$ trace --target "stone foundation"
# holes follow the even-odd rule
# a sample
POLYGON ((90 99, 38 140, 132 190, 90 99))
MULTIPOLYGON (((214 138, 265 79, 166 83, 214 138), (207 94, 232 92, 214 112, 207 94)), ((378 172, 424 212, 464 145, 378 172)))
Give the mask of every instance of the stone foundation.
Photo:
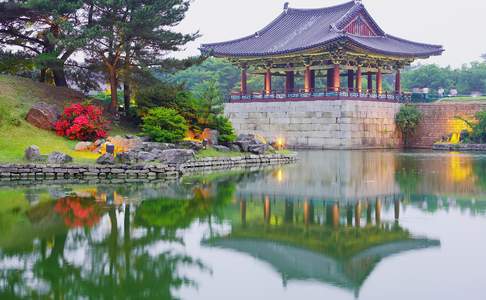
POLYGON ((397 148, 401 146, 401 138, 394 121, 395 115, 399 110, 401 104, 397 103, 370 101, 337 100, 333 101, 264 102, 244 103, 225 103, 225 113, 231 120, 238 134, 259 134, 271 142, 282 138, 290 148, 315 149, 355 149, 378 148, 397 148))
POLYGON ((296 155, 289 155, 273 154, 271 155, 250 155, 238 157, 224 158, 208 158, 190 161, 180 166, 159 164, 131 165, 89 165, 85 166, 79 165, 20 164, 0 165, 0 180, 5 181, 30 180, 31 181, 60 180, 77 179, 81 180, 90 179, 113 179, 129 181, 144 179, 155 179, 176 178, 185 174, 203 171, 225 169, 229 169, 235 167, 247 167, 263 165, 270 165, 290 163, 296 160, 296 155))
POLYGON ((443 151, 456 151, 475 152, 473 151, 482 152, 486 152, 486 144, 456 144, 442 143, 438 143, 433 145, 432 149, 434 150, 443 151))

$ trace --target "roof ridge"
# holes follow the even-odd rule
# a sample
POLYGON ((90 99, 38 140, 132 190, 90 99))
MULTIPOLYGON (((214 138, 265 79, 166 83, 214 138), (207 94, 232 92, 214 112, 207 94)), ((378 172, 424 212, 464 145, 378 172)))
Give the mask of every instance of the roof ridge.
POLYGON ((354 0, 353 0, 344 3, 332 6, 317 8, 293 8, 289 7, 288 9, 289 11, 302 12, 322 11, 325 10, 335 10, 340 9, 351 4, 353 4, 353 6, 357 4, 354 0))

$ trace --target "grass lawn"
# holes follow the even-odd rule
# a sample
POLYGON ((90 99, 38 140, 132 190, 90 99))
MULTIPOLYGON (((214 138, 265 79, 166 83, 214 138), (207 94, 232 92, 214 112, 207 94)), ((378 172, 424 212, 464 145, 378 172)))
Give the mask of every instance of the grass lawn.
POLYGON ((449 97, 440 99, 436 102, 479 102, 486 101, 486 97, 485 96, 475 97, 466 96, 464 97, 449 97))

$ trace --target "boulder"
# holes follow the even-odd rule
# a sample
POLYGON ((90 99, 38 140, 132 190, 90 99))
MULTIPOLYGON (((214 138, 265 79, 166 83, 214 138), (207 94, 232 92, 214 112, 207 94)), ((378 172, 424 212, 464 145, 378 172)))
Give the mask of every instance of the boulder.
POLYGON ((107 141, 104 139, 99 139, 97 140, 92 144, 96 147, 96 148, 101 146, 107 141))
POLYGON ((236 152, 240 152, 242 151, 239 145, 235 143, 229 143, 227 146, 231 151, 236 152))
POLYGON ((108 153, 105 154, 99 157, 96 161, 97 164, 106 165, 111 165, 115 164, 115 158, 112 154, 108 153))
POLYGON ((135 149, 140 148, 142 144, 142 140, 140 138, 136 137, 135 137, 128 139, 124 137, 119 136, 115 136, 113 137, 108 137, 106 140, 111 143, 117 146, 122 151, 129 151, 135 149))
POLYGON ((234 143, 240 148, 242 152, 249 152, 250 141, 238 141, 234 143))
POLYGON ((160 160, 165 162, 169 164, 175 164, 177 165, 182 164, 190 160, 195 158, 195 152, 194 150, 186 149, 170 149, 168 150, 164 150, 159 157, 160 160))
POLYGON ((205 128, 202 134, 202 138, 207 141, 207 144, 211 146, 213 145, 217 145, 219 144, 219 140, 220 134, 218 130, 212 130, 214 129, 205 128))
POLYGON ((175 145, 174 144, 166 143, 148 142, 143 142, 141 147, 140 148, 144 151, 149 152, 151 152, 155 149, 163 151, 163 150, 174 149, 175 147, 175 145))
POLYGON ((136 156, 138 161, 143 162, 152 162, 157 160, 158 159, 157 155, 154 154, 150 152, 140 151, 136 153, 136 156))
POLYGON ((212 147, 216 150, 222 152, 230 152, 231 150, 231 149, 225 146, 219 145, 213 145, 212 147))
POLYGON ((183 141, 176 144, 176 146, 177 149, 187 149, 191 150, 198 151, 202 150, 204 147, 202 143, 201 142, 193 141, 183 141))
POLYGON ((52 152, 52 153, 48 155, 48 160, 47 158, 48 163, 55 164, 60 164, 69 163, 73 161, 73 158, 70 156, 66 154, 59 152, 52 152))
POLYGON ((40 151, 39 147, 35 145, 32 145, 25 149, 25 153, 24 158, 28 161, 36 161, 40 159, 41 157, 40 151))
POLYGON ((56 106, 52 105, 42 102, 33 105, 27 114, 26 121, 35 126, 39 128, 49 130, 53 130, 56 122, 60 118, 60 113, 56 106))
POLYGON ((250 153, 257 154, 263 154, 267 151, 268 147, 268 145, 264 144, 253 144, 249 146, 248 150, 250 153))
POLYGON ((117 163, 126 164, 133 164, 137 163, 137 152, 133 151, 129 151, 131 152, 126 152, 118 153, 115 159, 115 160, 117 163))
POLYGON ((88 151, 92 149, 94 144, 91 142, 80 142, 76 144, 74 148, 75 151, 88 151))

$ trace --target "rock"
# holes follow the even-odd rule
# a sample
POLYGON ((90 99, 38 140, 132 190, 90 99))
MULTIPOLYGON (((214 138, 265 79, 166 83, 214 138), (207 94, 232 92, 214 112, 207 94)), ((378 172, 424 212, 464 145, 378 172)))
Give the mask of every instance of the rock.
POLYGON ((268 147, 268 145, 264 144, 253 144, 249 146, 248 150, 250 153, 257 154, 263 154, 267 151, 268 147))
POLYGON ((204 147, 202 143, 201 142, 193 141, 183 141, 176 144, 176 146, 177 149, 187 149, 191 150, 198 151, 202 150, 204 147))
POLYGON ((229 149, 234 152, 241 152, 241 149, 239 145, 235 143, 230 143, 228 146, 229 149))
POLYGON ((242 152, 249 152, 249 150, 250 142, 248 141, 238 141, 234 143, 240 148, 242 152))
POLYGON ((159 158, 156 155, 150 152, 140 151, 141 152, 137 152, 136 157, 138 161, 145 162, 150 162, 155 161, 159 158))
POLYGON ((213 145, 219 145, 219 140, 220 134, 218 130, 215 130, 207 128, 203 130, 202 137, 205 140, 207 140, 208 145, 212 146, 213 145))
POLYGON ((105 139, 100 139, 96 140, 93 144, 95 147, 99 147, 103 145, 106 141, 105 139))
POLYGON ((39 147, 35 145, 32 145, 25 149, 24 153, 24 158, 28 161, 34 161, 38 160, 41 156, 39 147))
POLYGON ((133 151, 129 151, 131 152, 126 152, 118 153, 115 159, 115 162, 123 164, 133 164, 137 162, 137 152, 133 151))
POLYGON ((190 160, 195 158, 195 154, 194 150, 186 149, 171 149, 167 150, 164 150, 159 157, 160 160, 165 162, 169 164, 175 164, 177 165, 182 164, 190 160))
POLYGON ((73 161, 73 158, 70 156, 66 154, 59 152, 51 152, 53 153, 49 154, 47 161, 51 164, 60 164, 69 163, 73 161))
POLYGON ((94 144, 91 142, 80 142, 76 144, 74 150, 77 151, 88 151, 92 149, 94 144))
POLYGON ((60 113, 56 106, 52 105, 42 102, 33 105, 29 111, 26 117, 27 122, 39 128, 49 130, 53 130, 56 122, 60 118, 60 113))
POLYGON ((226 147, 227 146, 217 145, 213 145, 212 147, 216 150, 222 152, 229 152, 231 151, 230 148, 226 147))
POLYGON ((129 151, 135 149, 140 148, 142 144, 142 140, 138 137, 134 137, 129 139, 119 136, 115 136, 113 137, 108 137, 106 140, 111 143, 117 146, 119 150, 123 152, 125 151, 129 151))
POLYGON ((115 158, 112 154, 108 153, 105 154, 99 157, 96 161, 97 164, 106 165, 111 165, 115 164, 115 158))
POLYGON ((174 144, 166 143, 148 142, 143 142, 142 145, 141 149, 147 152, 151 152, 155 149, 163 151, 163 150, 174 149, 175 147, 175 145, 174 144))

